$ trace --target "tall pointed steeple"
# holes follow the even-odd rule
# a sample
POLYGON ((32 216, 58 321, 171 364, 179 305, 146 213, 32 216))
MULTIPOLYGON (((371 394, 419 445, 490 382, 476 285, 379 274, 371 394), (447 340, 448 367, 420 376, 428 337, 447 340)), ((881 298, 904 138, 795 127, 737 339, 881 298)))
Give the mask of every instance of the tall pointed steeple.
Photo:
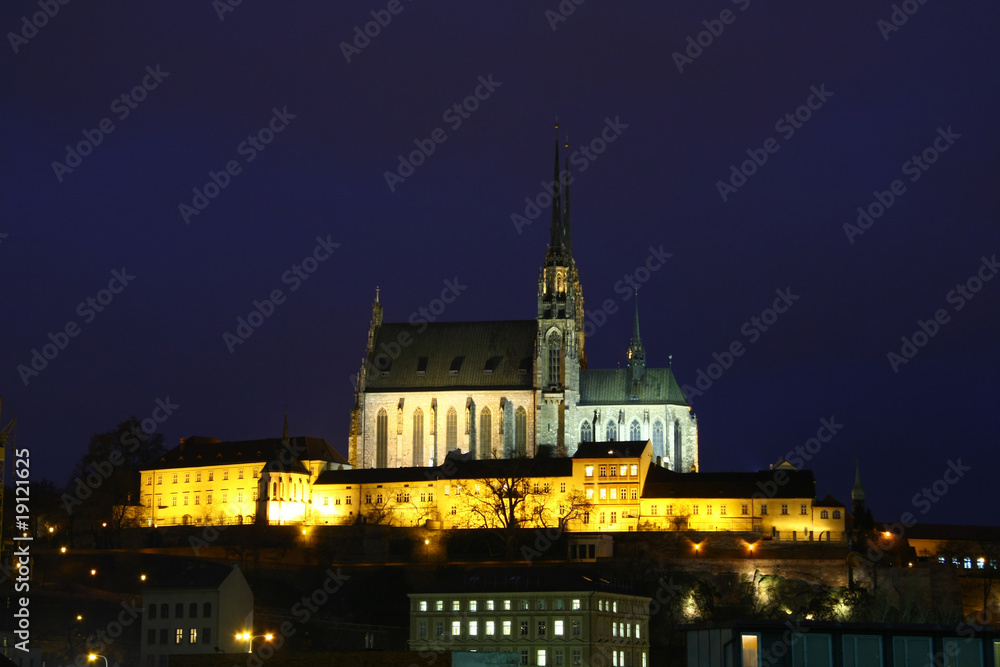
POLYGON ((564 172, 567 176, 566 183, 560 185, 563 197, 563 212, 564 242, 567 254, 572 258, 572 254, 573 250, 572 245, 571 222, 570 217, 570 187, 568 175, 569 173, 569 152, 568 133, 566 136, 564 147, 566 149, 565 166, 564 172))
POLYGON ((859 459, 856 459, 856 474, 854 487, 852 488, 851 495, 855 508, 860 503, 861 507, 864 508, 865 500, 865 491, 862 484, 860 476, 860 464, 859 459))
POLYGON ((634 326, 632 337, 628 351, 628 366, 633 381, 638 381, 643 375, 645 368, 645 353, 641 338, 639 324, 638 301, 638 290, 634 292, 635 303, 634 326))

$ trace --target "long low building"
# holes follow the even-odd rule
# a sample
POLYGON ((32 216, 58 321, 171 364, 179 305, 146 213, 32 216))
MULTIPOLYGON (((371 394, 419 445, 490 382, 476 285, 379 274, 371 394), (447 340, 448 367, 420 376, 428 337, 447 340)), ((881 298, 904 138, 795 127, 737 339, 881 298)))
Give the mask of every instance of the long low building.
POLYGON ((191 437, 142 471, 143 497, 149 525, 256 523, 266 524, 342 525, 360 522, 399 526, 431 525, 446 528, 560 527, 572 531, 602 532, 691 530, 755 532, 780 540, 843 540, 845 527, 845 507, 830 497, 816 501, 814 473, 784 463, 770 470, 746 473, 679 473, 656 464, 651 441, 581 442, 573 456, 483 460, 453 451, 439 466, 354 469, 322 439, 291 437, 281 439, 229 442, 191 437))

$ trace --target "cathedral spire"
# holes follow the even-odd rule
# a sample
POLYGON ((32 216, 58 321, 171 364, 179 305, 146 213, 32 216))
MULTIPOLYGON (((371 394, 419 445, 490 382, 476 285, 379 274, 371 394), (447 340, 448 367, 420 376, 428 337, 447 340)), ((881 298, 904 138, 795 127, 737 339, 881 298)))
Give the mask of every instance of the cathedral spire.
POLYGON ((638 291, 637 288, 634 294, 635 302, 634 325, 632 337, 628 352, 628 356, 629 360, 628 365, 634 380, 638 380, 641 376, 645 367, 645 353, 640 334, 638 306, 638 291))
POLYGON ((560 181, 560 189, 565 188, 563 205, 564 213, 564 234, 566 250, 570 257, 572 257, 572 240, 570 214, 569 170, 569 152, 568 133, 567 133, 564 146, 566 150, 565 165, 566 183, 564 184, 560 181))
POLYGON ((859 459, 856 459, 856 470, 855 483, 851 493, 852 500, 856 504, 860 502, 863 508, 865 501, 865 491, 862 484, 860 476, 860 464, 859 459))
POLYGON ((556 132, 555 147, 554 170, 554 176, 552 184, 552 214, 550 248, 555 253, 560 254, 564 247, 564 243, 565 231, 563 223, 563 211, 561 201, 561 191, 559 175, 560 170, 559 155, 559 148, 558 131, 559 127, 557 118, 555 128, 556 132))

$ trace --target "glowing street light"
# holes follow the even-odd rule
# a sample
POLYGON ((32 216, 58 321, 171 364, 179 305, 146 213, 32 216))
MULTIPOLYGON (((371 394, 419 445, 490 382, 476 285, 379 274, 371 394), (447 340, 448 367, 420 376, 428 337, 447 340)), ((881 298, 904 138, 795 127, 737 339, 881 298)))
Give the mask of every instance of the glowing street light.
POLYGON ((238 633, 235 635, 236 639, 248 641, 248 653, 252 653, 252 641, 256 638, 263 638, 267 641, 271 641, 273 638, 273 634, 269 633, 256 635, 251 635, 248 631, 243 633, 238 633))
POLYGON ((95 569, 91 569, 90 572, 91 576, 96 576, 97 572, 97 570, 95 569))
POLYGON ((108 661, 106 657, 102 655, 96 654, 88 654, 88 661, 92 662, 101 657, 104 661, 105 667, 108 667, 108 661))
POLYGON ((60 548, 60 553, 61 553, 65 554, 67 550, 68 549, 64 546, 60 548))

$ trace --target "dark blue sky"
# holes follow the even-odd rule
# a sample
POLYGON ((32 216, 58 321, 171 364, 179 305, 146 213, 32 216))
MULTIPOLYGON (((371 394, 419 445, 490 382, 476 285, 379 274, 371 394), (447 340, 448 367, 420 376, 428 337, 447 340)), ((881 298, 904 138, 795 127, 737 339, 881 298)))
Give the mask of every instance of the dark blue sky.
POLYGON ((718 377, 693 403, 699 418, 702 470, 757 470, 804 443, 831 417, 843 427, 811 457, 819 489, 847 503, 857 454, 876 518, 890 520, 909 510, 926 522, 990 523, 993 517, 1000 285, 989 260, 1000 251, 997 193, 998 8, 993 2, 901 3, 892 29, 893 2, 810 3, 784 2, 583 3, 560 22, 558 2, 474 4, 381 3, 265 3, 246 0, 219 19, 218 3, 56 3, 29 26, 43 3, 5 3, 3 62, 0 252, 6 285, 0 343, 4 417, 19 416, 19 445, 32 448, 35 475, 63 483, 92 435, 130 416, 153 418, 158 399, 178 405, 158 427, 169 443, 193 434, 235 439, 279 436, 286 405, 293 434, 324 437, 345 454, 352 383, 363 354, 375 285, 381 285, 386 320, 404 320, 439 296, 447 280, 468 286, 440 317, 447 320, 532 319, 538 273, 548 237, 547 212, 518 231, 512 221, 552 176, 553 119, 556 113, 575 153, 615 123, 618 131, 600 154, 572 162, 574 248, 589 311, 612 299, 619 309, 586 342, 591 367, 613 367, 626 359, 632 304, 615 285, 645 263, 652 247, 673 254, 642 286, 642 328, 650 366, 672 364, 681 383, 694 385, 700 370, 718 377), (284 299, 244 343, 227 345, 223 336, 278 288, 284 299), (391 190, 384 174, 439 129, 433 154, 391 190), (888 357, 941 308, 942 324, 907 363, 893 367, 888 357), (913 500, 959 459, 968 468, 937 503, 913 500), (753 323, 776 299, 776 289, 798 297, 764 332, 753 323), (66 346, 35 376, 25 372, 51 335, 66 346), (346 58, 345 49, 374 12, 387 24, 346 58), (319 237, 340 247, 320 251, 307 281, 285 273, 313 254, 319 237), (709 364, 736 341, 745 349, 720 376, 709 364), (857 220, 859 206, 881 215, 858 234, 843 227, 857 220), (466 119, 447 111, 478 91, 481 98, 466 119), (130 278, 118 294, 100 293, 123 267, 130 278), (193 192, 213 180, 227 185, 203 202, 193 192), (86 299, 109 300, 99 313, 86 299), (83 142, 79 161, 66 150, 83 142), (204 209, 185 216, 180 204, 204 209))

